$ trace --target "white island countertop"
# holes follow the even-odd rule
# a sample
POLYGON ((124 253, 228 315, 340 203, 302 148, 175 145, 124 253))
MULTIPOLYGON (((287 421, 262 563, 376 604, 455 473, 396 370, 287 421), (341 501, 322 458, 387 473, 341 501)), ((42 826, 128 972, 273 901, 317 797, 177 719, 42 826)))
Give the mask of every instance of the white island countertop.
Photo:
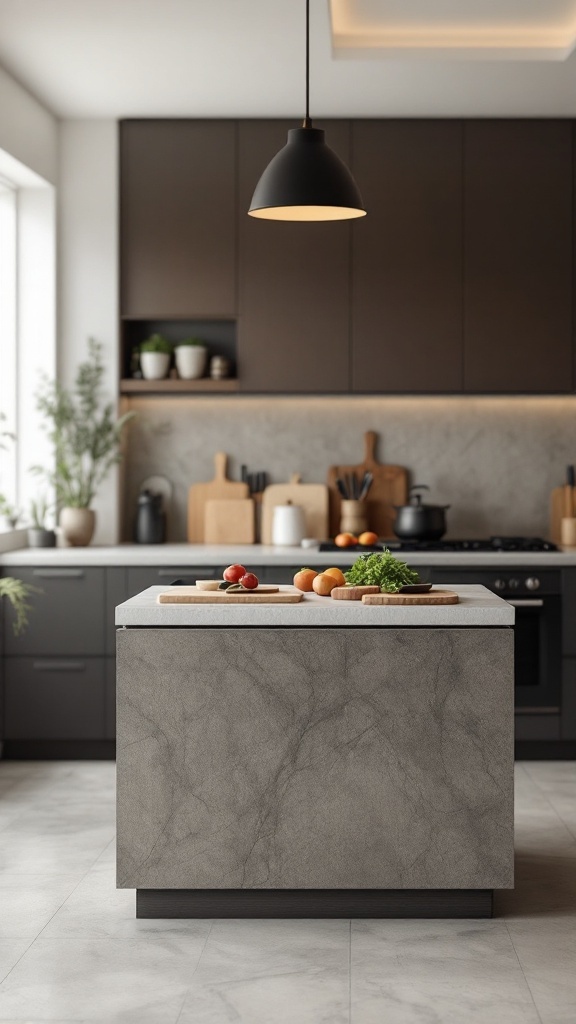
MULTIPOLYGON (((0 566, 101 566, 106 567, 159 566, 183 569, 223 568, 234 561, 249 566, 310 566, 316 568, 332 566, 350 566, 359 554, 345 549, 329 552, 293 547, 279 547, 260 545, 208 545, 179 543, 154 545, 122 544, 115 546, 64 547, 51 549, 25 548, 0 554, 0 566)), ((412 566, 494 567, 515 567, 519 569, 530 567, 557 569, 576 565, 576 550, 553 552, 457 552, 433 551, 393 552, 412 566)))
MULTIPOLYGON (((506 627, 514 625, 514 608, 481 585, 460 585, 451 587, 448 582, 445 587, 456 591, 461 599, 458 604, 437 606, 427 605, 366 606, 362 602, 340 601, 305 593, 302 602, 295 604, 230 604, 226 606, 220 601, 214 604, 158 604, 157 595, 167 590, 167 586, 153 586, 118 606, 115 615, 116 626, 133 627, 270 627, 323 627, 373 626, 391 627, 414 626, 455 627, 506 627)), ((294 587, 286 586, 280 590, 294 592, 294 587)))

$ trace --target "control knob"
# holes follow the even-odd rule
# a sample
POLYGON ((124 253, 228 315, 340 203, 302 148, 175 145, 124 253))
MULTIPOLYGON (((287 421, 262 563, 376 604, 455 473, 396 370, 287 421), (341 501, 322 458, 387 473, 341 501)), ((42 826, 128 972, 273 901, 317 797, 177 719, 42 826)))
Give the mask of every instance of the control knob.
POLYGON ((519 588, 520 582, 517 578, 511 578, 508 582, 508 586, 510 590, 515 590, 519 588))
POLYGON ((528 590, 534 591, 539 589, 541 584, 539 579, 536 577, 528 577, 525 581, 525 585, 528 590))
POLYGON ((497 579, 494 584, 495 589, 500 591, 505 590, 507 585, 505 580, 501 579, 497 579))

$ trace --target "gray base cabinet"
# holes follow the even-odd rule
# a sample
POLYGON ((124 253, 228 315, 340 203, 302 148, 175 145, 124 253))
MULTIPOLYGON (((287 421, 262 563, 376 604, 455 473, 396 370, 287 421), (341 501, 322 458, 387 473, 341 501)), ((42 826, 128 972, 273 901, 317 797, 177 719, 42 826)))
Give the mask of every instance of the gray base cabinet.
POLYGON ((106 658, 16 658, 8 657, 5 663, 5 740, 41 740, 100 739, 105 737, 105 700, 106 658))

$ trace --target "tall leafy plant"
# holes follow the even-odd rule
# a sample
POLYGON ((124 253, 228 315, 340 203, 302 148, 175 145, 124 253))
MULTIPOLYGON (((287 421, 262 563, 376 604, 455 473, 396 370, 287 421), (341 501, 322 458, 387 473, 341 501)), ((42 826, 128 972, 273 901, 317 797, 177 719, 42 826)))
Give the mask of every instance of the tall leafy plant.
POLYGON ((111 402, 103 402, 102 395, 104 368, 101 345, 90 338, 88 357, 78 368, 73 388, 68 390, 59 383, 44 377, 37 398, 37 408, 47 421, 47 434, 54 451, 54 467, 34 466, 33 471, 43 476, 54 489, 57 503, 60 507, 89 508, 99 487, 112 467, 121 460, 121 437, 124 426, 135 413, 129 412, 118 418, 111 402))

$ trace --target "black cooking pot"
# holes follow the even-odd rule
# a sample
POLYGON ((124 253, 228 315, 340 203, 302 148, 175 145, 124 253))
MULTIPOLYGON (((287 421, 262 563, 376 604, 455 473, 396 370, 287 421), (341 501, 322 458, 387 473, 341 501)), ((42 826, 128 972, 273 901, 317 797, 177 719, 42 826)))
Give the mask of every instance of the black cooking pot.
POLYGON ((440 540, 447 530, 445 512, 451 506, 424 505, 419 491, 430 490, 426 485, 414 485, 410 490, 409 505, 395 507, 397 513, 394 525, 394 531, 401 540, 427 541, 440 540))

